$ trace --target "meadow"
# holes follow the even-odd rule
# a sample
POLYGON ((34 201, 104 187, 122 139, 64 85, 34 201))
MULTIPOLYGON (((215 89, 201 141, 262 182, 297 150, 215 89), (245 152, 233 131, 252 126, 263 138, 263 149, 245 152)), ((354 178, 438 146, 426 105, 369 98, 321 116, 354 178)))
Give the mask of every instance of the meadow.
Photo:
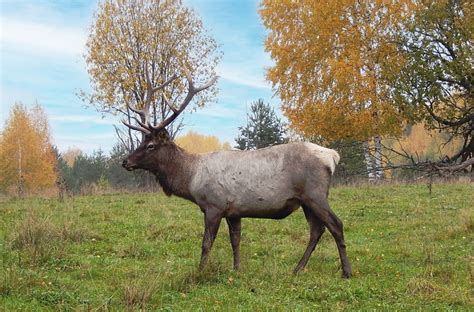
POLYGON ((472 184, 434 184, 431 196, 426 185, 399 185, 340 187, 331 190, 330 201, 333 209, 344 222, 347 248, 354 275, 350 280, 342 279, 336 246, 330 234, 326 232, 304 271, 296 276, 291 273, 305 250, 308 237, 307 224, 301 209, 283 220, 243 219, 241 248, 242 256, 241 271, 232 271, 232 253, 228 240, 227 225, 223 222, 211 254, 210 264, 204 272, 197 271, 201 248, 203 217, 201 211, 191 203, 177 198, 152 193, 110 194, 69 198, 62 203, 55 199, 32 198, 22 199, 1 199, 0 204, 0 311, 81 310, 105 311, 128 310, 204 310, 282 311, 291 310, 311 311, 318 310, 441 310, 466 311, 474 309, 473 284, 474 193, 472 184))

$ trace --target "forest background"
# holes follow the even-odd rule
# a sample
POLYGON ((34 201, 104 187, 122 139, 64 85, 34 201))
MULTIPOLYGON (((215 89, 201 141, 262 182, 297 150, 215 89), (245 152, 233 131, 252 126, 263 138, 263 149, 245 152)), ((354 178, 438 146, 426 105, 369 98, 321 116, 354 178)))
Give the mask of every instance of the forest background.
MULTIPOLYGON (((472 10, 466 1, 412 1, 327 2, 315 3, 304 1, 300 4, 270 1, 261 2, 259 12, 267 33, 264 44, 273 61, 266 74, 281 105, 275 107, 265 99, 256 99, 250 104, 245 123, 236 129, 235 142, 221 142, 218 137, 186 130, 182 119, 168 128, 179 145, 190 152, 199 153, 235 149, 256 149, 289 142, 306 140, 334 148, 342 155, 334 183, 347 183, 357 181, 415 180, 423 177, 463 175, 472 171, 473 141, 473 25, 472 10)), ((209 36, 200 17, 180 1, 169 1, 136 9, 135 1, 106 1, 99 3, 87 42, 85 59, 93 91, 77 93, 85 104, 101 113, 124 117, 129 123, 134 118, 129 106, 144 107, 143 96, 150 74, 154 83, 162 82, 172 75, 180 72, 180 64, 187 64, 199 82, 214 74, 223 54, 216 41, 209 36), (137 34, 135 38, 127 37, 126 32, 137 34), (179 29, 172 26, 177 22, 183 26, 179 29), (169 49, 179 44, 179 49, 169 49)), ((133 189, 155 190, 159 187, 147 173, 129 173, 119 168, 123 158, 139 144, 141 138, 117 123, 113 125, 116 132, 116 143, 109 153, 98 150, 88 154, 75 147, 60 152, 53 144, 47 114, 39 103, 29 107, 18 101, 12 108, 0 136, 0 161, 5 164, 0 177, 1 193, 22 196, 26 194, 54 193, 83 194, 98 191, 133 189)), ((182 96, 184 85, 180 82, 152 100, 154 123, 167 117, 182 96)), ((213 102, 218 91, 214 86, 196 98, 194 111, 213 102)))

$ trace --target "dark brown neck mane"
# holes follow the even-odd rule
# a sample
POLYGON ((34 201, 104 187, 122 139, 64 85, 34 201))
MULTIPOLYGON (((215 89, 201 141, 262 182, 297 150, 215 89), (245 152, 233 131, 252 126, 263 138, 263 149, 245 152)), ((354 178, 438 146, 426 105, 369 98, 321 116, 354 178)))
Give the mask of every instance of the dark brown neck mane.
POLYGON ((190 193, 189 188, 191 180, 194 174, 195 163, 197 159, 196 155, 189 154, 172 142, 168 142, 161 147, 156 154, 155 161, 156 166, 150 170, 157 178, 163 190, 167 196, 175 195, 189 200, 194 201, 190 193))

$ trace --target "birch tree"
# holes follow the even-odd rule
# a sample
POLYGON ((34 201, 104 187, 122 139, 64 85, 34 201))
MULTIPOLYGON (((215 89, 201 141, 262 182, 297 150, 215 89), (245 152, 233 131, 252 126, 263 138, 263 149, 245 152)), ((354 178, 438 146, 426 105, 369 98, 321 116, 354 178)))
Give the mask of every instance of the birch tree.
POLYGON ((22 197, 27 192, 37 192, 54 187, 57 176, 55 168, 56 164, 56 160, 50 140, 49 127, 46 115, 43 109, 38 104, 29 111, 22 103, 16 103, 13 107, 0 137, 0 163, 2 163, 2 174, 0 174, 0 190, 4 192, 15 193, 22 197))
POLYGON ((389 95, 389 88, 384 79, 384 63, 397 64, 399 56, 396 52, 396 46, 390 39, 409 8, 408 1, 391 1, 381 0, 359 1, 348 0, 334 1, 285 1, 263 0, 260 12, 264 24, 270 31, 265 43, 266 50, 271 54, 274 64, 267 72, 267 78, 282 101, 282 108, 290 122, 290 126, 309 137, 319 136, 330 142, 344 139, 366 141, 364 145, 369 179, 373 180, 381 177, 381 137, 401 134, 403 116, 392 104, 389 95), (375 156, 368 153, 371 148, 375 148, 375 156))

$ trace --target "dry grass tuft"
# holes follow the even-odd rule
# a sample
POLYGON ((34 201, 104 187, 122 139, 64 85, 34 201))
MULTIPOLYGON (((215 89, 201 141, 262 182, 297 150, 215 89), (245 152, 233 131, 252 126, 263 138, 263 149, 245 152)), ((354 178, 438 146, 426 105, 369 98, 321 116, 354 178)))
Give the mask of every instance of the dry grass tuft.
POLYGON ((11 242, 10 244, 12 249, 25 250, 31 255, 33 262, 40 259, 45 259, 51 256, 52 252, 57 249, 58 243, 62 243, 67 241, 74 242, 81 242, 92 236, 86 229, 78 228, 71 222, 65 222, 59 226, 52 223, 49 218, 40 217, 33 213, 31 213, 24 219, 17 223, 11 235, 11 242))
POLYGON ((34 260, 48 256, 50 251, 48 244, 55 239, 56 233, 56 228, 47 218, 40 218, 33 214, 31 214, 23 220, 18 223, 13 233, 13 238, 11 242, 12 249, 25 249, 31 252, 33 259, 34 260))
POLYGON ((17 269, 12 266, 10 267, 4 267, 2 268, 2 272, 0 272, 0 297, 5 296, 7 296, 11 294, 19 287, 20 283, 20 276, 18 272, 17 273, 17 269))
POLYGON ((464 231, 470 233, 474 232, 474 213, 472 210, 464 209, 460 211, 460 220, 464 231))
POLYGON ((415 277, 410 280, 407 285, 407 293, 411 295, 431 296, 435 294, 435 293, 442 292, 443 288, 432 281, 428 280, 424 278, 417 278, 415 277))
POLYGON ((122 299, 125 305, 130 309, 137 307, 141 309, 145 309, 150 302, 151 299, 156 290, 156 284, 152 282, 146 283, 142 280, 140 281, 135 281, 131 283, 124 286, 123 289, 122 299))
POLYGON ((88 239, 93 235, 86 230, 81 228, 77 228, 72 222, 66 222, 62 224, 62 226, 58 229, 58 233, 61 240, 75 242, 80 242, 84 241, 88 239))

